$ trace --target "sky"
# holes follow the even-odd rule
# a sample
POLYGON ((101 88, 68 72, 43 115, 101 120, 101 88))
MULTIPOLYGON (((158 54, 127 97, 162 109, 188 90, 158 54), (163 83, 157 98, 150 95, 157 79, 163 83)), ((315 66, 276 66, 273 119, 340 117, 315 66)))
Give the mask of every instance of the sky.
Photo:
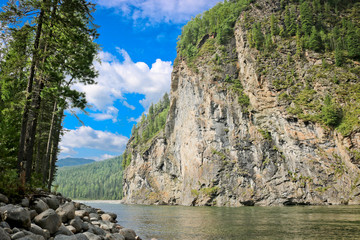
POLYGON ((165 93, 170 91, 170 82, 173 63, 176 56, 176 43, 181 32, 181 28, 193 17, 214 6, 219 0, 94 0, 97 5, 94 15, 94 23, 99 26, 98 31, 100 35, 96 41, 101 47, 98 56, 102 62, 93 62, 99 73, 96 85, 73 85, 74 88, 85 93, 89 106, 86 110, 87 114, 75 110, 77 117, 70 111, 66 111, 64 122, 65 133, 60 144, 61 152, 58 158, 72 157, 87 158, 99 161, 119 155, 124 151, 133 126, 143 113, 147 111, 151 103, 156 103, 165 93), (81 118, 81 123, 77 118, 81 118))

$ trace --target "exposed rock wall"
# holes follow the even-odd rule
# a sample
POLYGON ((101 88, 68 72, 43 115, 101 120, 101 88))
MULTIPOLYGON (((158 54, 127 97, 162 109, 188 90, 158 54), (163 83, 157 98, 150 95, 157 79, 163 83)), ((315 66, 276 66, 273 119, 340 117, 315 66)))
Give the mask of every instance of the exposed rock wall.
MULTIPOLYGON (((214 66, 210 62, 213 56, 206 55, 198 60, 197 69, 189 68, 185 61, 179 61, 172 74, 170 110, 165 129, 143 149, 127 147, 132 154, 131 164, 124 172, 123 190, 125 203, 235 206, 250 205, 332 204, 359 204, 360 169, 350 160, 349 149, 360 149, 360 132, 347 137, 320 125, 298 119, 288 114, 285 108, 278 99, 269 79, 258 74, 258 66, 254 51, 249 48, 246 39, 246 33, 241 27, 241 18, 236 27, 234 39, 228 46, 228 54, 235 53, 237 61, 225 63, 222 67, 223 73, 214 73, 214 66), (250 100, 250 111, 246 111, 238 102, 237 95, 226 82, 221 80, 229 73, 234 74, 234 65, 236 74, 250 100)), ((299 62, 297 69, 299 76, 306 76, 307 65, 312 64, 312 59, 305 62, 299 62)))

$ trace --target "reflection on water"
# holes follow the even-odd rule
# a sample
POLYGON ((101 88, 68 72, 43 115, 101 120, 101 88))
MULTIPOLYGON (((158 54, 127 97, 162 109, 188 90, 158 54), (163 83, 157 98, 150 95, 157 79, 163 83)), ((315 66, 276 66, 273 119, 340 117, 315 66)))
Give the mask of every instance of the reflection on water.
POLYGON ((233 239, 360 239, 360 206, 321 206, 287 207, 244 207, 234 208, 200 207, 162 206, 149 206, 127 205, 103 203, 85 202, 87 204, 97 208, 116 213, 118 217, 119 224, 125 227, 134 229, 138 235, 144 239, 149 239, 154 238, 166 240, 185 239, 202 239, 206 240, 233 239))

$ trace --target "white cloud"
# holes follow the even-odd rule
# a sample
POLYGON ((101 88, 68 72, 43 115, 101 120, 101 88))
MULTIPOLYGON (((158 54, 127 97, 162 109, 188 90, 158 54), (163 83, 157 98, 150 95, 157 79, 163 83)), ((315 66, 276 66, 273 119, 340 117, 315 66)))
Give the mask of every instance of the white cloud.
POLYGON ((196 15, 212 7, 217 3, 223 1, 217 0, 97 0, 98 5, 109 8, 114 8, 125 16, 131 17, 134 20, 142 19, 146 19, 152 22, 167 22, 182 23, 186 21, 190 20, 191 17, 196 15))
POLYGON ((123 104, 126 108, 127 107, 132 110, 135 110, 136 109, 135 106, 129 104, 128 102, 124 101, 123 100, 123 104))
POLYGON ((93 157, 90 159, 94 159, 96 161, 101 161, 112 158, 116 157, 118 155, 103 154, 102 156, 98 157, 93 157))
POLYGON ((89 85, 75 84, 75 89, 86 93, 86 97, 89 104, 93 106, 94 110, 102 112, 91 114, 97 120, 102 120, 111 119, 116 122, 118 110, 113 106, 116 100, 121 100, 124 105, 132 110, 136 108, 125 101, 123 94, 130 93, 136 93, 145 95, 145 99, 139 101, 146 110, 151 104, 159 101, 165 92, 169 92, 171 79, 172 65, 171 61, 163 61, 159 59, 149 67, 145 62, 138 62, 134 63, 126 51, 122 49, 117 50, 123 57, 125 61, 121 62, 113 55, 104 51, 99 53, 102 63, 95 62, 94 65, 99 72, 99 76, 96 80, 98 85, 89 85))
POLYGON ((61 141, 60 145, 61 151, 65 150, 66 151, 61 153, 72 153, 74 148, 85 148, 94 149, 112 152, 117 152, 121 153, 125 149, 128 139, 127 137, 117 134, 105 131, 94 130, 90 127, 86 126, 82 126, 74 130, 70 130, 66 131, 61 141))
POLYGON ((95 120, 100 121, 111 119, 114 123, 117 122, 117 118, 119 110, 113 106, 108 106, 104 113, 92 113, 90 116, 94 118, 95 120))

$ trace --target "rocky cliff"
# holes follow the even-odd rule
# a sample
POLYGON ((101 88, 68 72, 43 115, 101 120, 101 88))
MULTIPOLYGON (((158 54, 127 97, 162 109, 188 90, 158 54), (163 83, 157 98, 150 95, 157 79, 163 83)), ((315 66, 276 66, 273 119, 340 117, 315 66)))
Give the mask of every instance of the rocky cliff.
MULTIPOLYGON (((271 51, 265 52, 250 46, 249 34, 252 31, 248 21, 268 22, 274 12, 281 16, 280 1, 256 1, 239 14, 232 34, 225 44, 219 44, 215 34, 203 35, 197 46, 199 50, 194 61, 179 56, 172 74, 170 108, 164 129, 146 143, 140 146, 129 143, 126 151, 131 157, 131 162, 124 172, 123 193, 125 203, 233 206, 254 205, 332 204, 360 204, 360 170, 357 164, 360 145, 360 132, 355 127, 345 134, 335 127, 328 125, 314 117, 317 111, 323 111, 325 107, 324 98, 329 94, 336 96, 337 104, 345 109, 347 102, 341 102, 338 90, 341 84, 332 82, 335 70, 340 81, 346 75, 345 86, 359 86, 359 75, 344 68, 335 66, 334 55, 305 50, 300 58, 295 59, 296 43, 295 37, 272 36, 272 40, 277 46, 271 51), (286 83, 286 87, 280 86, 286 83)), ((358 62, 349 60, 348 64, 355 67, 358 62)))

